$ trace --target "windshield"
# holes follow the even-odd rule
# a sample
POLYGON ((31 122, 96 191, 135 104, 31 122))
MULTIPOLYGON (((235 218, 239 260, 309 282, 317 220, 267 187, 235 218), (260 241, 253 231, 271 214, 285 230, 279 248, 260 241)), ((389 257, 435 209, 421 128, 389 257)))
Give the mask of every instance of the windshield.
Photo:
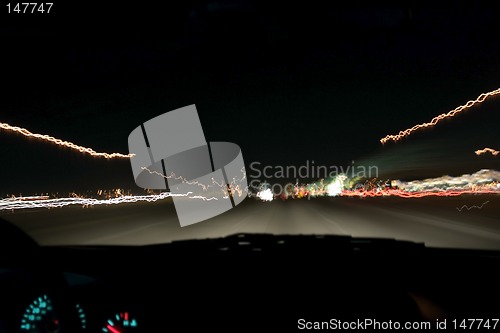
POLYGON ((441 8, 431 4, 351 6, 345 4, 279 5, 250 1, 200 1, 156 10, 152 4, 124 4, 114 7, 93 7, 86 4, 6 4, 0 22, 2 82, 0 93, 0 216, 24 230, 41 245, 136 245, 166 243, 177 240, 220 237, 236 233, 348 235, 354 237, 394 238, 445 248, 500 249, 500 98, 500 45, 497 36, 500 19, 498 4, 474 2, 467 5, 441 8))

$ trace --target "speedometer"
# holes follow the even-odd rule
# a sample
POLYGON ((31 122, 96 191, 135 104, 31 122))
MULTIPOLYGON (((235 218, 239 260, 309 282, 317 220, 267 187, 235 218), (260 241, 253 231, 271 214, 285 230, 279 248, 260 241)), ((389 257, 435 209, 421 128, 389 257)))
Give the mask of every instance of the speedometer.
POLYGON ((40 333, 55 333, 59 332, 59 318, 53 307, 52 300, 46 295, 42 295, 32 302, 25 311, 21 320, 21 327, 20 325, 21 332, 40 333))
POLYGON ((75 310, 67 309, 65 311, 61 303, 56 303, 55 307, 51 298, 45 294, 44 294, 32 301, 25 310, 21 319, 20 332, 23 333, 64 333, 85 332, 87 325, 87 319, 83 309, 80 304, 73 305, 75 310), (63 308, 62 312, 57 311, 63 308))

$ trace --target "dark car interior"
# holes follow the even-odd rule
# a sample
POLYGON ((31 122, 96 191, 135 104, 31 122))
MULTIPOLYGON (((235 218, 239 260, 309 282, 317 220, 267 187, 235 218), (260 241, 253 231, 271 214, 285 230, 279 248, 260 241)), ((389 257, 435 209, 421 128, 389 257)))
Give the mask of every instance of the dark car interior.
POLYGON ((493 251, 456 250, 426 248, 423 244, 385 239, 359 239, 342 236, 277 236, 261 234, 237 234, 223 238, 180 241, 167 244, 142 246, 40 247, 29 237, 6 221, 1 221, 2 251, 13 255, 3 257, 0 273, 2 301, 0 321, 2 332, 18 332, 24 315, 36 299, 47 295, 54 307, 32 332, 139 332, 209 330, 237 331, 247 329, 297 330, 300 319, 312 322, 334 319, 345 321, 365 319, 420 322, 480 317, 495 318, 500 310, 497 266, 500 262, 500 253, 493 251), (135 326, 122 327, 120 331, 106 330, 108 321, 125 315, 130 323, 135 320, 135 326))

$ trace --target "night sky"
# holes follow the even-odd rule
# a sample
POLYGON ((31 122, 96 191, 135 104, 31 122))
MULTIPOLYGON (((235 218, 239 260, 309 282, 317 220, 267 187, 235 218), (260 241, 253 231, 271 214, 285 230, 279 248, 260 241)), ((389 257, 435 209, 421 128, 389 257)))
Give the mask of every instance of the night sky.
MULTIPOLYGON (((455 108, 480 94, 500 87, 500 3, 492 1, 475 1, 465 5, 438 5, 418 2, 395 5, 384 3, 369 6, 307 2, 271 4, 251 1, 198 1, 159 7, 151 1, 104 6, 101 2, 55 3, 49 15, 7 14, 6 2, 2 2, 0 21, 1 59, 0 121, 90 147, 98 151, 128 153, 128 134, 139 125, 159 114, 196 103, 207 141, 230 141, 241 146, 246 164, 257 161, 265 165, 303 165, 308 159, 318 165, 347 165, 353 162, 378 166, 382 177, 409 179, 476 172, 484 168, 500 169, 500 156, 475 156, 474 150, 486 147, 500 149, 500 98, 496 97, 433 129, 419 132, 400 142, 381 145, 380 139, 455 108)), ((96 159, 21 136, 0 131, 0 194, 32 194, 50 191, 64 193, 117 187, 136 189, 128 161, 96 159)))

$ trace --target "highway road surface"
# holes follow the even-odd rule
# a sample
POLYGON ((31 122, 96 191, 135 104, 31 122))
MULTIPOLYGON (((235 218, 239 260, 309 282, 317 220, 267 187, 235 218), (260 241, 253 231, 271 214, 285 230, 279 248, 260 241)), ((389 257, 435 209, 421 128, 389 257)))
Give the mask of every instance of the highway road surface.
POLYGON ((237 233, 306 234, 325 234, 348 235, 355 237, 372 237, 414 241, 433 247, 490 249, 500 249, 500 195, 469 195, 450 198, 437 197, 416 199, 390 198, 358 198, 336 197, 265 202, 249 198, 231 211, 200 223, 185 227, 180 227, 172 200, 167 199, 153 203, 136 203, 88 208, 72 207, 1 212, 0 216, 20 227, 42 245, 138 245, 170 242, 176 240, 214 238, 237 233))

